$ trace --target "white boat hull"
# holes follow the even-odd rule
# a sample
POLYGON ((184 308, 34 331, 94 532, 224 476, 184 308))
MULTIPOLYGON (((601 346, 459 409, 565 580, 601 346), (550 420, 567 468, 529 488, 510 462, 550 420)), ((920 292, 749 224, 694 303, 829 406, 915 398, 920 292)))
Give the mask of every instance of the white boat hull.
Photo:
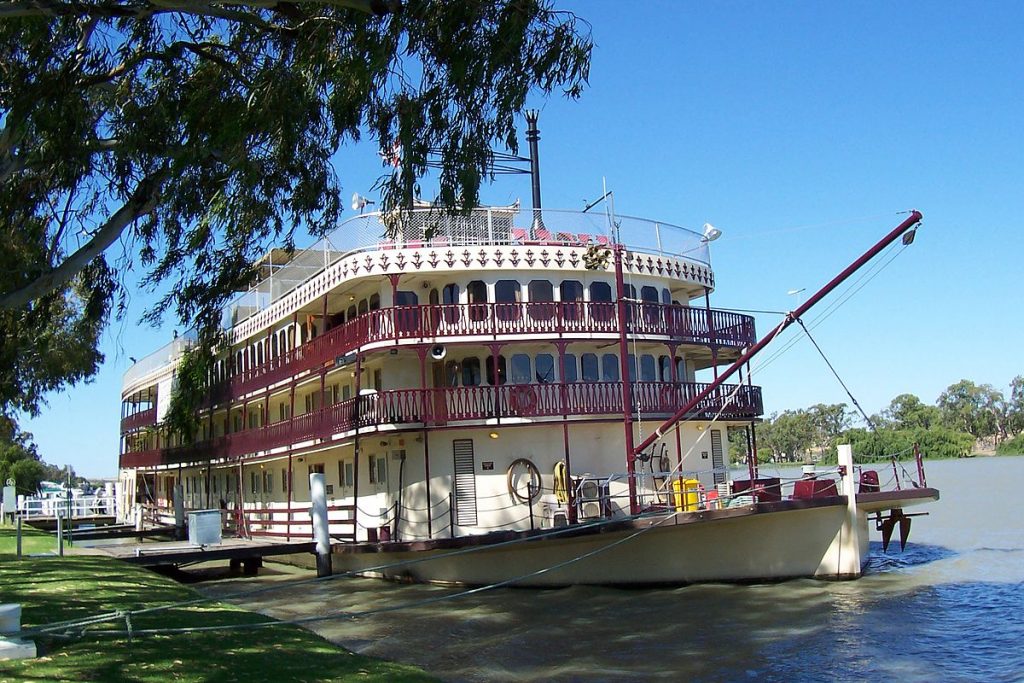
POLYGON ((859 577, 868 554, 867 515, 859 512, 853 534, 848 530, 848 508, 844 502, 764 512, 756 506, 701 513, 667 513, 616 524, 589 532, 469 544, 482 539, 468 539, 459 547, 433 549, 416 544, 378 544, 369 552, 348 549, 334 555, 334 572, 354 572, 396 580, 475 585, 507 583, 518 586, 549 587, 572 585, 649 585, 723 581, 751 581, 809 577, 844 579, 859 577))

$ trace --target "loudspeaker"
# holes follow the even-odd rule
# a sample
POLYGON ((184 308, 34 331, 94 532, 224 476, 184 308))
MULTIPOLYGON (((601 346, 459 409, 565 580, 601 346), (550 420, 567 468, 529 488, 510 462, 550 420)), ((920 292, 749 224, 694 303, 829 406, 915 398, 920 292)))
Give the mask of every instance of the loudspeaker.
POLYGON ((435 345, 431 350, 430 354, 432 359, 438 361, 444 359, 446 356, 447 351, 445 345, 435 345))

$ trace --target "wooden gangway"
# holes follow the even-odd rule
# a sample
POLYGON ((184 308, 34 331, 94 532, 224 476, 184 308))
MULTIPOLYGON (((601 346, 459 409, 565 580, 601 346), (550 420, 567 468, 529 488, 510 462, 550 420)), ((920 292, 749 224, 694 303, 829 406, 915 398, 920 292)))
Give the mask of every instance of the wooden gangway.
POLYGON ((161 542, 148 542, 143 544, 96 547, 101 551, 115 558, 137 565, 155 567, 181 566, 200 562, 228 560, 233 567, 241 565, 250 573, 260 566, 264 557, 310 553, 315 553, 315 541, 291 541, 266 538, 260 539, 225 538, 220 544, 206 545, 193 545, 183 541, 161 542))

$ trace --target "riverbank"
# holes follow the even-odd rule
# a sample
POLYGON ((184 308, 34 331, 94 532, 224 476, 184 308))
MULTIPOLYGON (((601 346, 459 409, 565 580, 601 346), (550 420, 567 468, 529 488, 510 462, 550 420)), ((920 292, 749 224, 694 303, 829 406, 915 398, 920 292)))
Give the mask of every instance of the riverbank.
MULTIPOLYGON (((230 630, 128 638, 102 633, 125 629, 125 621, 96 625, 94 634, 70 640, 48 639, 37 641, 41 656, 35 659, 0 663, 0 683, 11 681, 123 680, 158 683, 169 681, 349 681, 435 681, 418 668, 352 653, 298 627, 281 624, 253 630, 230 630)), ((141 609, 199 598, 199 593, 164 576, 96 554, 15 558, 15 529, 0 525, 0 591, 3 601, 23 604, 22 628, 126 609, 141 609)), ((217 601, 132 617, 132 629, 226 626, 266 621, 265 617, 217 601)), ((40 531, 24 531, 24 553, 51 552, 54 540, 40 531)))

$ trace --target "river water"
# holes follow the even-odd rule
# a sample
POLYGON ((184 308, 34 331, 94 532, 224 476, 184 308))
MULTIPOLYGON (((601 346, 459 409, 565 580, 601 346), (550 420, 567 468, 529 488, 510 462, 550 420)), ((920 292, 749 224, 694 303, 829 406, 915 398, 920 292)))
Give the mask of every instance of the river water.
MULTIPOLYGON (((915 518, 907 550, 901 553, 895 539, 886 554, 875 541, 866 577, 849 583, 802 580, 757 585, 700 585, 672 589, 638 590, 575 588, 551 590, 501 589, 358 619, 335 619, 310 625, 321 635, 357 652, 419 665, 440 678, 453 681, 610 681, 685 680, 702 681, 777 680, 1024 681, 1024 522, 1015 502, 1024 479, 1024 456, 927 462, 928 484, 941 490, 942 500, 924 508, 932 514, 915 518)), ((280 619, 388 607, 456 593, 456 589, 389 583, 365 579, 345 579, 286 588, 233 602, 280 619)), ((210 594, 307 578, 309 573, 269 566, 264 577, 202 584, 210 594)))

